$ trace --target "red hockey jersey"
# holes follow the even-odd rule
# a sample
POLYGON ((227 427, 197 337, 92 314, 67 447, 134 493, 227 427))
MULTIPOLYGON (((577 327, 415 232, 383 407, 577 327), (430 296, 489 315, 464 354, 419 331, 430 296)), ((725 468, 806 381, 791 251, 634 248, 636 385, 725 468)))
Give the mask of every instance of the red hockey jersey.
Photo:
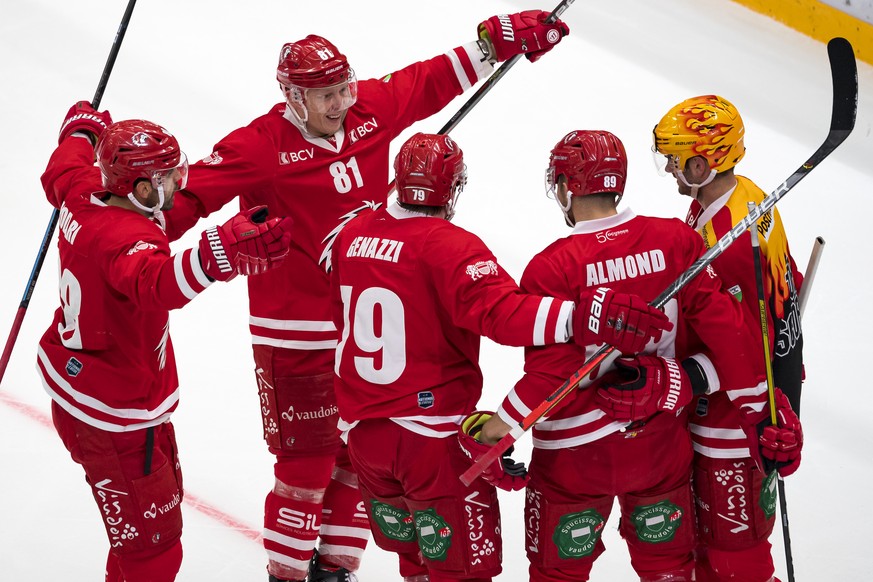
MULTIPOLYGON (((337 235, 352 218, 384 205, 388 196, 390 142, 414 122, 431 116, 491 71, 491 64, 481 62, 481 53, 474 42, 429 60, 416 63, 379 80, 359 81, 357 101, 348 111, 343 128, 331 140, 305 135, 292 121, 285 103, 280 103, 246 127, 234 131, 216 145, 213 154, 190 168, 187 191, 200 202, 194 213, 211 213, 238 195, 242 208, 265 203, 273 216, 291 216, 295 221, 290 252, 282 267, 248 281, 253 343, 295 350, 301 375, 329 372, 337 339, 327 299, 331 248, 337 235)), ((183 200, 177 200, 177 208, 168 214, 168 229, 181 230, 191 226, 183 200)))
MULTIPOLYGON (((650 302, 677 279, 705 251, 698 235, 679 220, 636 216, 626 208, 616 216, 577 223, 571 235, 555 242, 531 260, 522 278, 521 287, 526 292, 568 299, 603 286, 638 295, 650 302)), ((704 368, 712 391, 726 390, 741 404, 759 410, 767 390, 760 380, 762 375, 745 364, 754 346, 754 339, 743 324, 741 308, 722 288, 721 281, 712 269, 707 269, 684 286, 663 309, 675 325, 673 331, 663 334, 658 344, 650 343, 644 352, 682 359, 694 356, 704 368)), ((502 402, 497 412, 505 422, 515 426, 567 379, 600 346, 590 346, 587 353, 573 343, 542 348, 526 348, 525 374, 502 402)), ((548 449, 567 448, 588 443, 625 428, 627 424, 615 421, 596 404, 594 387, 574 392, 545 420, 533 427, 534 446, 548 449)))
POLYGON ((65 140, 54 153, 41 179, 49 202, 59 210, 60 304, 53 321, 39 342, 37 367, 47 393, 65 410, 83 422, 106 431, 121 432, 157 425, 167 420, 179 401, 179 391, 172 344, 169 335, 169 310, 184 306, 210 284, 200 265, 197 249, 189 249, 171 257, 166 233, 153 221, 134 211, 104 204, 94 193, 101 189, 100 171, 93 165, 94 151, 87 138, 72 137, 65 140))
MULTIPOLYGON (((798 410, 795 399, 799 400, 802 371, 802 340, 797 292, 803 280, 790 254, 787 239, 778 211, 774 208, 757 222, 763 265, 768 324, 775 382, 792 400, 792 406, 798 410)), ((746 458, 750 454, 736 409, 719 400, 724 396, 713 395, 699 400, 690 420, 695 449, 702 455, 719 458, 746 458)), ((746 324, 756 340, 756 350, 751 354, 757 366, 764 366, 760 318, 750 231, 746 231, 713 262, 729 292, 737 298, 745 313, 746 324)), ((704 210, 697 201, 693 201, 686 222, 701 233, 707 249, 711 247, 736 224, 748 214, 748 202, 761 203, 765 194, 747 178, 737 175, 737 186, 704 210)), ((769 405, 764 410, 769 415, 769 405)))
POLYGON ((479 238, 445 220, 407 211, 396 204, 350 222, 339 236, 334 248, 331 287, 334 321, 343 332, 336 353, 336 390, 340 416, 347 423, 369 418, 389 418, 414 432, 437 438, 455 435, 460 420, 474 409, 482 393, 482 374, 478 363, 481 334, 505 345, 542 345, 566 341, 574 302, 523 294, 479 238))

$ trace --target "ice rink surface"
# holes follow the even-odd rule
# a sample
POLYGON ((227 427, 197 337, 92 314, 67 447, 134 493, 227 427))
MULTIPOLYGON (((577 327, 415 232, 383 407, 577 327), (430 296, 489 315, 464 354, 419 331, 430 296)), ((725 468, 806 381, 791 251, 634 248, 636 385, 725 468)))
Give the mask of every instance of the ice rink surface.
MULTIPOLYGON (((543 193, 542 178, 551 145, 571 129, 608 129, 626 144, 630 165, 624 203, 640 214, 683 217, 688 201, 676 195, 674 180, 656 175, 650 153, 652 127, 671 105, 696 94, 717 93, 734 102, 744 116, 748 152, 738 171, 771 192, 808 158, 826 136, 832 106, 826 46, 727 0, 578 0, 564 15, 572 34, 534 66, 522 59, 451 134, 464 150, 470 177, 455 222, 481 236, 516 279, 534 254, 567 231, 559 212, 543 193)), ((139 0, 102 103, 116 119, 145 118, 173 130, 191 161, 207 156, 214 142, 282 100, 274 79, 280 45, 314 32, 330 38, 348 56, 360 79, 378 77, 474 39, 477 22, 494 14, 548 6, 511 1, 333 2, 139 0)), ((806 441, 801 470, 786 481, 796 577, 798 581, 860 580, 869 572, 863 510, 873 476, 873 438, 868 428, 873 411, 866 360, 871 354, 870 246, 864 225, 873 208, 873 67, 859 62, 860 96, 856 131, 840 149, 778 204, 797 263, 804 270, 814 237, 823 236, 828 242, 804 321, 806 373, 803 414, 806 441)), ((185 478, 183 582, 242 582, 267 580, 260 534, 264 495, 272 483, 272 460, 263 446, 250 351, 245 283, 240 280, 215 286, 171 319, 183 397, 174 418, 185 478)), ((4 135, 0 142, 2 278, 0 285, 0 341, 5 341, 51 211, 38 183, 66 111, 75 100, 92 98, 124 8, 124 2, 31 0, 4 3, 0 11, 0 105, 4 135)), ((70 460, 49 421, 49 400, 34 369, 36 344, 57 305, 57 252, 53 242, 0 390, 0 582, 56 578, 78 582, 101 581, 107 542, 80 468, 70 460)), ((493 408, 522 373, 522 351, 483 342, 482 358, 486 386, 481 408, 493 408)), ((502 582, 527 579, 521 519, 523 493, 501 493, 505 554, 502 582)), ((595 566, 591 580, 635 580, 613 514, 604 537, 608 549, 595 566)), ((399 581, 394 557, 372 546, 364 556, 361 582, 399 581)), ((413 131, 436 132, 472 94, 468 92, 437 116, 416 125, 395 142, 394 152, 413 131)), ((778 575, 785 580, 785 561, 778 529, 773 536, 778 575)), ((235 211, 230 206, 198 226, 221 222, 235 211)), ((193 246, 201 229, 196 228, 173 247, 193 246)), ((527 437, 515 456, 529 457, 527 437)))

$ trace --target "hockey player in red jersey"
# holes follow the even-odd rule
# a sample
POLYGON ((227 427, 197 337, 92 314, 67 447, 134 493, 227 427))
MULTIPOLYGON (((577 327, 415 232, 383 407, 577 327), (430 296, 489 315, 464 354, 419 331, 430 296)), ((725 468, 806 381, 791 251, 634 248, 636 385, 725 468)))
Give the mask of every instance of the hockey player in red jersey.
MULTIPOLYGON (((546 345, 569 340, 575 300, 523 294, 480 239, 450 222, 467 176, 461 151, 447 135, 416 134, 403 145, 395 161, 398 202, 349 223, 334 244, 331 283, 334 320, 342 335, 336 351, 336 391, 340 417, 377 545, 400 555, 400 573, 406 582, 487 581, 500 572, 501 542, 499 514, 495 485, 508 490, 523 488, 526 479, 523 465, 513 463, 508 456, 493 466, 468 489, 457 479, 481 447, 472 437, 482 415, 472 413, 482 392, 482 375, 478 363, 480 335, 511 345, 546 345)), ((662 314, 639 300, 639 308, 622 307, 625 320, 641 322, 641 333, 615 336, 617 342, 647 341, 670 325, 662 314)), ((614 293, 610 305, 627 305, 631 297, 614 293)), ((573 339, 591 337, 591 331, 576 326, 573 339)))
POLYGON ((227 281, 237 274, 257 274, 279 265, 289 252, 291 219, 264 221, 264 208, 241 212, 223 225, 205 230, 198 245, 171 256, 168 237, 163 229, 161 214, 172 207, 177 189, 184 188, 189 166, 175 137, 149 121, 127 120, 112 124, 109 112, 95 112, 87 102, 79 102, 70 109, 42 181, 49 202, 59 210, 60 307, 39 343, 37 365, 44 387, 51 397, 54 426, 75 462, 83 467, 110 541, 105 582, 172 582, 181 564, 182 480, 171 416, 179 401, 179 388, 169 327, 169 311, 183 307, 216 280, 227 281))
MULTIPOLYGON (((265 440, 275 457, 275 483, 265 502, 264 543, 269 558, 268 571, 272 580, 301 580, 308 577, 329 582, 342 580, 358 567, 369 533, 354 475, 338 438, 332 367, 338 338, 327 299, 332 247, 336 236, 353 217, 384 206, 388 195, 390 142, 412 124, 438 112, 459 95, 492 72, 494 63, 525 52, 533 62, 554 46, 569 29, 562 21, 546 25, 547 12, 527 11, 519 14, 496 16, 480 23, 478 39, 428 60, 415 63, 380 79, 358 80, 345 55, 329 40, 315 35, 282 46, 276 73, 284 99, 250 124, 223 137, 209 157, 192 166, 187 190, 196 200, 193 216, 211 213, 239 194, 242 207, 261 203, 296 220, 291 252, 284 268, 249 281, 250 325, 265 440), (318 536, 320 557, 309 566, 318 536)), ((178 207, 168 218, 183 229, 192 223, 178 207)))
MULTIPOLYGON (((764 400, 761 424, 750 424, 746 415, 739 414, 731 395, 716 394, 699 397, 694 403, 690 420, 695 452, 694 487, 697 501, 700 543, 697 573, 698 582, 742 581, 761 582, 776 580, 768 538, 774 525, 776 508, 775 465, 783 476, 793 473, 799 463, 803 435, 794 410, 798 410, 802 377, 802 340, 797 295, 802 279, 793 260, 778 211, 774 208, 757 222, 764 274, 768 327, 776 336, 770 338, 779 426, 770 426, 769 404, 764 400), (736 506, 746 507, 749 511, 737 512, 736 506), (764 434, 756 443, 758 430, 764 434)), ((671 108, 654 128, 654 150, 657 158, 676 179, 679 192, 692 198, 686 222, 700 233, 707 249, 748 214, 748 201, 760 203, 765 194, 749 179, 734 173, 735 166, 745 155, 743 122, 734 104, 714 94, 689 98, 671 108)), ((713 262, 726 286, 746 312, 746 322, 761 346, 761 329, 750 235, 747 230, 713 262)), ((753 357, 762 362, 761 347, 753 357)))
MULTIPOLYGON (((673 331, 639 348, 639 355, 626 354, 593 387, 573 393, 545 420, 533 426, 534 445, 525 508, 526 542, 531 581, 587 581, 594 561, 605 549, 600 536, 617 497, 621 510, 620 533, 627 543, 633 567, 642 582, 692 581, 695 522, 690 483, 692 448, 687 426, 687 406, 695 395, 721 390, 757 389, 763 376, 735 363, 750 357, 754 339, 743 325, 742 312, 710 268, 687 284, 665 306, 665 312, 676 325, 673 331)), ((627 160, 622 142, 608 131, 571 131, 552 150, 547 175, 548 192, 556 199, 573 234, 552 244, 532 259, 521 280, 522 291, 567 299, 592 290, 596 295, 608 288, 653 300, 703 253, 703 245, 692 229, 677 220, 637 216, 629 209, 616 209, 625 187, 627 160)), ((483 429, 482 441, 495 443, 569 377, 600 346, 571 344, 526 348, 525 373, 483 429)))

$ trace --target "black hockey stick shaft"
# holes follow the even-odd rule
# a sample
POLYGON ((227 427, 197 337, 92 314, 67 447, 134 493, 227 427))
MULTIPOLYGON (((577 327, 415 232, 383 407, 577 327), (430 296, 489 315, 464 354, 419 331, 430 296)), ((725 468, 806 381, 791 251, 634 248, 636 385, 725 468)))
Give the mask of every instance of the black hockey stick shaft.
MULTIPOLYGON (((773 375, 772 358, 770 348, 770 337, 767 316, 767 304, 764 286, 762 263, 760 250, 759 233, 757 227, 750 230, 753 256, 753 265, 755 270, 756 292, 758 303, 763 356, 767 383, 770 411, 770 419, 773 426, 778 426, 777 414, 775 400, 775 386, 773 375)), ((795 582, 786 499, 783 480, 778 473, 778 469, 773 469, 777 471, 777 482, 781 521, 788 576, 788 582, 795 582)), ((755 204, 751 200, 748 204, 750 213, 754 210, 755 204)))
MULTIPOLYGON (((0 382, 2 382, 12 351, 23 321, 24 316, 28 307, 39 275, 43 266, 53 234, 59 219, 59 209, 54 209, 52 213, 41 243, 21 301, 15 317, 0 360, 0 382)), ((110 75, 116 59, 136 2, 136 0, 129 0, 128 4, 118 28, 94 96, 91 104, 94 109, 98 109, 110 75)))
MULTIPOLYGON (((508 71, 523 55, 514 55, 497 68, 484 83, 436 134, 441 135, 445 135, 451 132, 484 97, 508 71)), ((552 23, 559 18, 575 0, 562 0, 549 15, 545 21, 552 23)), ((389 195, 395 188, 395 182, 393 179, 388 188, 389 195)))
MULTIPOLYGON (((827 44, 833 84, 833 102, 830 129, 825 140, 810 158, 774 191, 764 198, 758 206, 719 240, 650 304, 660 309, 690 281, 699 274, 744 232, 767 212, 802 179, 838 147, 848 136, 854 128, 858 94, 856 62, 851 44, 845 38, 834 38, 827 44)), ((575 389, 587 387, 620 353, 611 346, 603 346, 590 358, 566 381, 534 409, 470 467, 461 477, 461 481, 468 485, 540 419, 545 416, 575 389)))
MULTIPOLYGON (((497 68, 485 82, 444 126, 439 130, 438 134, 442 135, 447 134, 452 131, 494 86, 523 55, 515 55, 504 62, 501 66, 497 68)), ((555 22, 567 9, 576 0, 562 0, 550 14, 545 21, 550 23, 555 22)))

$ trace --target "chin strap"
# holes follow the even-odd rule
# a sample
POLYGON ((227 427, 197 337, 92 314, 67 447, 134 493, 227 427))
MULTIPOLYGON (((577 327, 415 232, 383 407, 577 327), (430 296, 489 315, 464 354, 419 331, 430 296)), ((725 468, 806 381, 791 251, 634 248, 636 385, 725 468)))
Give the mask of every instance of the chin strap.
POLYGON ((127 195, 128 200, 137 208, 148 214, 152 215, 163 231, 166 229, 166 222, 162 210, 165 200, 165 193, 162 184, 159 184, 156 188, 158 192, 158 203, 153 207, 147 207, 138 201, 132 192, 127 195))
POLYGON ((699 189, 707 185, 713 181, 717 174, 717 170, 711 169, 710 175, 702 183, 696 184, 690 184, 687 180, 683 172, 676 172, 676 175, 680 181, 691 189, 690 196, 697 200, 697 196, 699 189))
POLYGON ((565 223, 571 228, 575 226, 575 221, 572 217, 570 212, 572 203, 572 191, 568 190, 567 193, 567 202, 566 206, 560 202, 557 192, 554 193, 554 199, 563 213, 565 219, 565 223))

